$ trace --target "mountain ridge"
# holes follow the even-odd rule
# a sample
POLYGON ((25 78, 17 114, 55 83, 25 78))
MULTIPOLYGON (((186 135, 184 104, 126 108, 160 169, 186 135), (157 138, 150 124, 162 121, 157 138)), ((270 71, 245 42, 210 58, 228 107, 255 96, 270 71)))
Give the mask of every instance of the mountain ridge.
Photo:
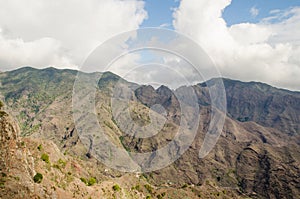
MULTIPOLYGON (((206 158, 198 159, 198 151, 202 145, 211 118, 211 104, 208 86, 213 86, 213 81, 192 86, 198 99, 200 119, 198 131, 194 141, 185 153, 171 165, 160 170, 143 174, 142 181, 152 187, 152 191, 142 189, 137 192, 145 196, 159 197, 160 191, 165 186, 169 187, 164 190, 169 197, 176 198, 181 198, 188 195, 192 198, 215 198, 219 196, 225 198, 296 198, 300 193, 299 181, 300 177, 300 144, 299 140, 300 102, 299 93, 290 92, 259 83, 242 83, 238 81, 225 79, 225 89, 227 96, 227 113, 223 130, 216 145, 206 158)), ((38 70, 33 70, 29 68, 0 74, 0 92, 7 108, 18 121, 21 135, 27 139, 33 139, 39 142, 49 141, 56 145, 59 150, 73 158, 82 160, 81 164, 86 164, 93 168, 99 167, 99 169, 89 169, 92 175, 96 176, 101 186, 106 183, 104 179, 116 180, 125 176, 122 172, 109 169, 109 176, 103 177, 107 168, 101 163, 95 160, 93 153, 96 147, 86 148, 75 127, 72 115, 72 91, 77 72, 52 69, 38 70)), ((166 111, 166 123, 156 136, 149 138, 141 139, 125 134, 116 121, 121 118, 113 118, 110 101, 114 88, 120 77, 111 73, 104 73, 107 75, 95 95, 95 101, 96 113, 99 123, 112 143, 128 152, 152 152, 164 146, 172 140, 180 124, 181 113, 176 97, 169 88, 163 86, 158 89, 144 85, 133 85, 134 91, 130 100, 130 108, 131 116, 138 125, 145 125, 150 122, 149 117, 150 108, 156 104, 162 105, 166 111)), ((130 128, 133 131, 139 127, 134 123, 130 128)), ((126 179, 133 180, 135 175, 128 175, 126 179)), ((125 85, 131 86, 132 84, 124 80, 125 85)), ((144 165, 152 163, 145 160, 144 165)), ((59 156, 53 151, 53 157, 59 156)), ((124 190, 129 190, 126 187, 123 183, 124 190)), ((45 164, 41 169, 47 169, 45 164)))

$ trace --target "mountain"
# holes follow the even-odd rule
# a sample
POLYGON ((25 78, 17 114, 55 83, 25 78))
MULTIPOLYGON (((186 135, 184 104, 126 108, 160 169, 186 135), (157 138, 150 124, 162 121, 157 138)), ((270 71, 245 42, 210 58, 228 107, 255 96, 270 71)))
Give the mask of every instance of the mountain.
MULTIPOLYGON (((38 69, 26 67, 12 71, 0 73, 0 90, 1 98, 5 105, 5 111, 11 114, 16 119, 20 129, 10 130, 14 135, 17 131, 16 141, 12 144, 4 138, 6 145, 1 148, 2 159, 11 158, 10 162, 28 164, 28 157, 38 164, 27 166, 28 175, 21 176, 24 181, 16 181, 21 173, 9 174, 1 162, 1 170, 7 177, 1 178, 2 185, 1 193, 7 193, 15 189, 16 185, 23 185, 33 197, 73 198, 84 198, 101 196, 105 198, 150 198, 296 198, 300 195, 300 97, 300 93, 277 88, 258 82, 244 82, 222 78, 225 87, 227 104, 227 112, 222 133, 215 147, 205 158, 199 160, 198 155, 211 119, 211 106, 209 88, 214 86, 219 79, 214 79, 189 87, 178 88, 184 91, 192 88, 196 94, 200 117, 199 126, 195 139, 185 153, 171 165, 156 171, 140 174, 131 174, 108 168, 96 160, 93 147, 85 148, 75 126, 73 118, 72 99, 73 86, 77 75, 76 70, 59 70, 54 68, 38 69), (18 160, 8 152, 16 146, 28 152, 18 160), (88 179, 92 177, 98 180, 94 186, 86 186, 79 178, 88 179), (45 176, 40 184, 34 183, 33 178, 37 170, 45 176), (43 153, 49 154, 51 162, 47 164, 40 158, 43 153), (116 184, 122 188, 120 192, 112 188, 116 184), (60 162, 66 162, 65 166, 55 169, 60 162), (31 188, 37 186, 45 192, 31 188), (39 144, 43 146, 43 150, 38 149, 39 144)), ((179 128, 182 116, 176 94, 178 90, 172 90, 165 86, 155 89, 151 86, 131 83, 110 72, 94 74, 85 74, 88 79, 96 75, 102 75, 96 94, 95 106, 99 123, 112 143, 129 152, 152 152, 152 159, 141 160, 139 166, 146 168, 151 166, 151 160, 160 159, 159 155, 153 152, 171 142, 179 128), (130 121, 118 125, 118 121, 126 121, 122 115, 118 113, 118 108, 112 109, 111 102, 117 84, 121 84, 132 89, 129 112, 134 124, 130 126, 130 121), (152 116, 166 122, 162 129, 154 136, 147 138, 136 138, 136 133, 143 132, 144 126, 150 124, 152 116), (163 106, 163 110, 157 104, 163 106)), ((195 107, 186 105, 187 113, 192 113, 195 107)), ((170 157, 178 155, 179 149, 171 152, 170 157)), ((5 124, 11 124, 11 119, 0 121, 5 124)), ((9 131, 1 129, 2 137, 9 131)), ((13 168, 22 168, 26 166, 17 165, 13 168)), ((12 193, 16 196, 21 193, 12 193)), ((18 126, 14 122, 12 126, 18 126)))
POLYGON ((253 121, 264 126, 271 127, 278 129, 282 132, 290 135, 294 135, 299 134, 300 130, 300 119, 299 115, 300 109, 300 92, 292 92, 287 90, 279 89, 273 87, 263 83, 255 82, 244 83, 242 82, 225 79, 224 78, 224 82, 226 90, 228 107, 228 112, 231 117, 242 122, 249 121, 253 121))

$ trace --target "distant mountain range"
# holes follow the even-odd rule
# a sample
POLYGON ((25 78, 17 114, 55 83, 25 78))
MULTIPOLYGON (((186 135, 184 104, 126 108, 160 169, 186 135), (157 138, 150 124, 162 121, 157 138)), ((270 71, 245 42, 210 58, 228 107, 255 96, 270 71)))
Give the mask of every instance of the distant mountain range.
MULTIPOLYGON (((168 167, 148 173, 140 174, 123 173, 106 167, 93 157, 93 147, 85 148, 76 130, 73 118, 72 99, 73 87, 78 71, 49 68, 39 70, 29 67, 25 67, 12 71, 0 73, 0 98, 5 105, 2 109, 18 121, 16 122, 5 114, 0 117, 1 127, 1 161, 0 197, 5 198, 20 197, 26 193, 32 197, 81 198, 199 198, 299 198, 300 194, 300 93, 276 88, 260 82, 244 82, 222 78, 226 92, 227 110, 224 127, 217 143, 209 155, 202 159, 198 159, 198 152, 201 146, 210 121, 211 107, 209 88, 214 86, 219 79, 214 79, 192 86, 197 98, 200 117, 199 128, 195 139, 190 147, 181 157, 168 167), (45 176, 40 184, 34 183, 33 178, 37 171, 45 176), (97 182, 92 186, 86 186, 83 179, 95 178, 97 182), (50 155, 50 164, 40 159, 43 154, 50 155), (25 151, 23 156, 18 156, 18 150, 25 151), (111 187, 118 184, 120 190, 111 187), (24 173, 17 172, 19 166, 24 173), (45 149, 37 149, 40 144, 45 149), (8 128, 7 125, 13 125, 13 129, 8 128), (14 134, 13 138, 9 135, 14 134)), ((170 142, 180 125, 180 107, 173 90, 165 86, 155 89, 151 86, 131 83, 110 72, 104 72, 98 84, 95 104, 99 123, 114 144, 131 152, 153 152, 170 142), (110 102, 114 86, 120 80, 135 89, 130 103, 132 103, 131 116, 141 126, 149 123, 149 109, 156 104, 162 105, 167 112, 165 125, 158 134, 150 138, 141 139, 124 133, 113 117, 110 102)), ((151 160, 144 160, 143 165, 151 165, 151 160)), ((129 127, 134 131, 138 127, 134 125, 129 127)), ((152 159, 160 157, 153 153, 152 159)), ((169 156, 176 155, 176 149, 169 156)))

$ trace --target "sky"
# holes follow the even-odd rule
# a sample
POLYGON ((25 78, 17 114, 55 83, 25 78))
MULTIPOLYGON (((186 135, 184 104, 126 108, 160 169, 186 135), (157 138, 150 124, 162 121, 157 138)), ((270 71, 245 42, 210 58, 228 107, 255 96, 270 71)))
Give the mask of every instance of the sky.
MULTIPOLYGON (((32 66, 38 68, 53 66, 57 68, 69 68, 78 69, 95 49, 109 39, 124 32, 147 27, 155 27, 173 30, 190 38, 203 49, 224 77, 246 81, 261 81, 279 87, 294 90, 300 90, 300 0, 161 0, 88 0, 84 1, 76 0, 0 0, 0 71, 11 70, 24 66, 32 66)), ((118 65, 113 72, 119 73, 125 70, 127 65, 143 64, 152 60, 153 55, 162 57, 162 65, 169 64, 171 69, 185 70, 187 66, 178 58, 155 52, 142 52, 140 53, 132 53, 118 61, 118 65)), ((155 75, 149 75, 145 78, 134 79, 132 74, 130 80, 140 82, 144 81, 149 82, 157 81, 166 77, 166 73, 158 70, 150 63, 147 72, 155 75)), ((115 45, 128 48, 128 40, 135 38, 133 33, 117 40, 115 45)), ((176 43, 170 42, 165 44, 177 48, 176 43)), ((187 79, 192 78, 192 74, 185 73, 187 79)), ((186 47, 185 51, 192 53, 192 49, 186 47)), ((117 53, 112 50, 106 53, 117 53)))

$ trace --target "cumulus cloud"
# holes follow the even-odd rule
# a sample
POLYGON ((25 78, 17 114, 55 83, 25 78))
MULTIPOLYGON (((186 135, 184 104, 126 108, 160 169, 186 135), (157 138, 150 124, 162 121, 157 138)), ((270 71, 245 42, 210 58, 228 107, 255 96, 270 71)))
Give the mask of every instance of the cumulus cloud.
POLYGON ((25 64, 33 66, 41 67, 45 67, 55 65, 59 67, 66 67, 70 68, 74 67, 74 65, 67 55, 68 53, 64 51, 62 47, 60 42, 52 38, 43 38, 31 41, 25 42, 22 38, 12 39, 6 38, 2 33, 0 29, 0 65, 1 70, 5 70, 13 68, 17 66, 22 66, 25 64))
POLYGON ((236 24, 228 27, 225 21, 222 17, 222 12, 231 2, 231 0, 219 0, 203 1, 192 0, 188 1, 181 1, 179 8, 174 13, 174 19, 173 24, 176 30, 188 35, 201 45, 201 46, 215 62, 223 75, 230 78, 246 80, 247 81, 253 80, 266 82, 276 86, 299 90, 300 78, 294 78, 300 76, 300 63, 299 54, 300 16, 300 8, 292 8, 287 10, 272 12, 270 17, 262 20, 258 24, 250 23, 246 23, 236 24))
POLYGON ((89 53, 98 45, 112 36, 121 32, 138 28, 139 26, 147 16, 144 6, 144 2, 136 0, 125 1, 119 0, 88 0, 84 1, 76 0, 55 0, 51 1, 45 0, 29 0, 25 1, 19 0, 0 0, 0 27, 2 31, 0 34, 0 40, 1 44, 0 51, 0 57, 1 69, 9 67, 14 68, 23 65, 33 65, 37 67, 45 67, 49 65, 53 65, 57 67, 67 67, 80 65, 89 53))

